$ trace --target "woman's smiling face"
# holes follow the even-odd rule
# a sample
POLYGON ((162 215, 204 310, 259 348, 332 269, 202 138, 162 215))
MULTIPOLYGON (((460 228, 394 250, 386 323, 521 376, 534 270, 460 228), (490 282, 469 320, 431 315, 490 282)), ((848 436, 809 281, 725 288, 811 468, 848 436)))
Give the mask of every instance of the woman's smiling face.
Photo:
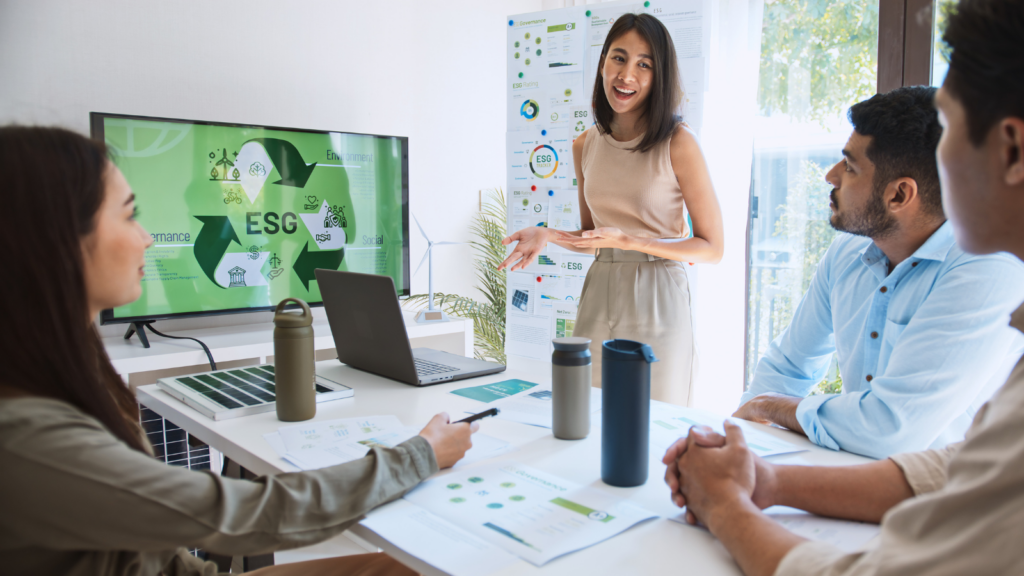
POLYGON ((613 111, 619 115, 642 111, 642 107, 648 98, 654 77, 652 52, 649 45, 636 30, 630 30, 612 42, 602 64, 603 85, 607 99, 613 111))

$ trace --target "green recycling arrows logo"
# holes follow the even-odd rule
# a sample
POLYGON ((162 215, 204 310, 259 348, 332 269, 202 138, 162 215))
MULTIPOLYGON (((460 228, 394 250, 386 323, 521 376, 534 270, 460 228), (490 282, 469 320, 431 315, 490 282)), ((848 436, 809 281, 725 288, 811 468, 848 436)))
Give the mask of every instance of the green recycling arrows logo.
MULTIPOLYGON (((344 258, 344 244, 355 232, 355 223, 350 227, 344 211, 349 202, 330 205, 327 200, 318 203, 316 196, 308 194, 297 199, 296 212, 246 212, 245 232, 262 238, 279 233, 294 234, 303 225, 319 250, 310 251, 308 239, 293 264, 293 270, 308 292, 316 268, 338 269, 344 258), (300 207, 307 212, 298 212, 300 207)), ((195 258, 203 272, 213 283, 222 288, 265 286, 284 272, 278 254, 261 250, 258 245, 245 246, 226 215, 195 216, 203 225, 194 245, 195 258), (243 251, 229 253, 232 243, 237 244, 243 251), (265 277, 261 271, 268 261, 271 268, 265 277)), ((274 168, 280 177, 271 184, 299 189, 305 188, 318 163, 306 163, 298 149, 290 141, 274 138, 255 138, 245 142, 231 161, 226 148, 219 154, 211 153, 211 164, 217 160, 211 171, 211 180, 240 185, 250 204, 254 206, 274 168)), ((337 167, 343 182, 334 189, 342 191, 344 200, 348 200, 348 178, 342 165, 326 165, 337 167)), ((224 203, 244 203, 235 186, 224 203)))

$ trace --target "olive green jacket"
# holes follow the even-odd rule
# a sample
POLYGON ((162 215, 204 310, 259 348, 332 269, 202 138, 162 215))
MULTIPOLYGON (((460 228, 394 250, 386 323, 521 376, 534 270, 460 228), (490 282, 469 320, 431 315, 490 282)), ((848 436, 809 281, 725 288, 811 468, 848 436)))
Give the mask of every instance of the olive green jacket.
POLYGON ((216 566, 193 557, 183 548, 194 547, 225 555, 253 555, 314 544, 346 530, 372 508, 398 498, 438 470, 431 446, 419 435, 392 450, 375 448, 363 459, 321 470, 264 477, 253 481, 224 478, 211 473, 170 466, 132 449, 111 434, 98 421, 69 404, 54 400, 29 397, 0 400, 0 565, 5 575, 131 576, 216 574, 216 566))

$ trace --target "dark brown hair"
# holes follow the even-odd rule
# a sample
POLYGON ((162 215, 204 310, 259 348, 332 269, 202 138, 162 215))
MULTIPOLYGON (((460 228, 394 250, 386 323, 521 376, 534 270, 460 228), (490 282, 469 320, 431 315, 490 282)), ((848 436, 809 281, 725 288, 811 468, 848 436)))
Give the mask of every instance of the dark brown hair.
POLYGON ((602 68, 612 43, 631 30, 636 30, 651 48, 653 64, 653 83, 640 120, 646 125, 644 135, 633 151, 646 152, 658 144, 671 138, 679 122, 675 112, 681 101, 682 92, 680 82, 675 49, 668 31, 658 19, 651 15, 627 13, 619 17, 611 27, 603 46, 594 88, 592 105, 597 126, 602 133, 610 133, 613 112, 604 90, 602 68))
POLYGON ((936 158, 936 150, 942 131, 937 112, 933 104, 936 88, 922 86, 897 88, 887 93, 876 95, 850 107, 848 117, 856 133, 873 138, 866 150, 867 157, 875 166, 874 186, 879 194, 891 181, 904 177, 913 178, 917 184, 922 207, 928 214, 944 218, 939 177, 936 158))
POLYGON ((136 450, 145 452, 138 425, 138 407, 133 395, 114 370, 89 315, 84 274, 83 241, 93 230, 105 191, 104 175, 110 163, 104 145, 62 128, 0 127, 0 172, 4 176, 3 195, 4 210, 0 210, 0 245, 5 246, 5 281, 0 282, 0 315, 3 319, 0 341, 4 361, 0 381, 33 396, 52 398, 70 403, 100 421, 111 433, 136 450))
POLYGON ((942 37, 949 62, 949 70, 943 85, 964 106, 970 141, 979 147, 991 129, 997 122, 1007 117, 1024 118, 1024 3, 1019 0, 963 0, 952 10, 942 37))

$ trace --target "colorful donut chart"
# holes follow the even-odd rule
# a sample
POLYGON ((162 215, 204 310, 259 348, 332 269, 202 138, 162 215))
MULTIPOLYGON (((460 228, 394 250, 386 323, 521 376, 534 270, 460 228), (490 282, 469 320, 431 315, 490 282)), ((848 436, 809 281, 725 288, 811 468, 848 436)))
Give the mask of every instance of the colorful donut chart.
POLYGON ((529 163, 532 173, 539 178, 547 178, 554 175, 558 166, 558 155, 554 148, 548 145, 538 145, 531 153, 529 163), (542 169, 546 168, 550 164, 550 171, 546 173, 542 173, 538 171, 538 167, 542 169), (538 161, 535 167, 535 157, 538 161))
POLYGON ((540 110, 538 103, 531 99, 532 100, 527 100, 521 105, 520 114, 528 121, 533 121, 538 117, 540 110))

